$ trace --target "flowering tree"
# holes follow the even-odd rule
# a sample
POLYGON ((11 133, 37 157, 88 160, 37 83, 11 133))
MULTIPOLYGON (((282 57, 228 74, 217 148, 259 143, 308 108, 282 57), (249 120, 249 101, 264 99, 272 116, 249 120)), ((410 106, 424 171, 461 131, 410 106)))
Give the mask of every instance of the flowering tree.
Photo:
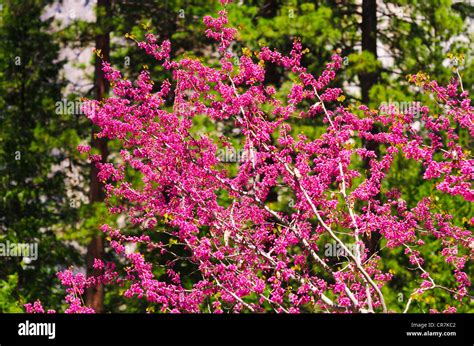
MULTIPOLYGON (((170 60, 170 41, 161 42, 151 33, 138 45, 172 73, 172 81, 164 81, 156 93, 149 72, 145 69, 134 84, 104 61, 103 69, 115 95, 101 102, 89 101, 84 109, 92 122, 101 128, 99 136, 118 141, 122 147, 119 160, 103 164, 99 155, 89 154, 90 158, 99 169, 99 177, 106 185, 110 213, 126 215, 141 231, 134 235, 106 224, 101 229, 107 236, 111 247, 124 263, 120 269, 97 260, 94 267, 104 274, 91 278, 68 270, 57 274, 67 289, 68 312, 94 312, 80 301, 86 287, 99 283, 125 286, 125 297, 145 299, 165 312, 253 312, 270 311, 295 313, 300 311, 341 312, 389 312, 383 288, 395 275, 380 269, 384 259, 377 253, 368 255, 363 238, 378 232, 388 249, 402 248, 411 268, 419 274, 419 285, 406 302, 403 312, 408 312, 414 298, 427 292, 447 291, 455 301, 469 300, 466 264, 472 254, 473 238, 469 230, 453 225, 452 216, 436 210, 429 195, 410 210, 397 189, 386 189, 382 183, 395 157, 417 161, 425 179, 442 193, 474 202, 474 161, 460 143, 460 133, 474 136, 473 108, 459 76, 444 88, 421 73, 408 78, 421 91, 429 94, 445 110, 436 116, 427 106, 422 106, 418 115, 413 108, 403 113, 391 105, 379 112, 362 105, 357 109, 345 106, 341 89, 328 87, 341 66, 341 57, 336 54, 319 77, 312 76, 300 63, 303 52, 301 42, 296 40, 288 57, 266 47, 255 53, 244 52, 236 66, 230 47, 238 31, 228 26, 226 12, 221 10, 217 18, 205 17, 206 36, 217 41, 220 59, 217 67, 209 67, 197 59, 170 60), (231 120, 242 135, 243 157, 234 171, 219 160, 219 150, 233 146, 225 136, 196 135, 193 119, 203 115, 215 122, 231 120), (436 254, 452 267, 452 285, 436 282, 421 253, 426 244, 439 239, 441 248, 436 254), (282 99, 273 86, 264 85, 266 64, 276 64, 295 76, 291 91, 282 99), (290 119, 323 117, 326 131, 316 138, 291 135, 290 119), (294 200, 289 211, 276 208, 269 200, 271 189, 284 189, 294 200), (193 283, 185 282, 174 265, 183 261, 188 262, 200 276, 193 283), (336 262, 323 249, 331 241, 343 255, 336 262), (360 144, 369 140, 380 144, 380 157, 360 144), (370 170, 354 169, 361 160, 370 160, 370 170), (140 176, 139 183, 130 178, 130 170, 140 176), (166 236, 167 241, 156 240, 158 234, 166 236)), ((44 312, 40 302, 26 306, 28 312, 44 312)), ((90 147, 80 146, 79 151, 88 152, 90 147)), ((445 312, 457 311, 450 306, 445 312)))

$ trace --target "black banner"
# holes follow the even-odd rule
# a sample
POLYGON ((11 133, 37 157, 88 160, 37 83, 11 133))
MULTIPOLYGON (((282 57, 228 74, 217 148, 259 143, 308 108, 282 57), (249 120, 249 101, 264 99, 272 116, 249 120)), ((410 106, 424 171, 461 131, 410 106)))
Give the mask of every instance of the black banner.
POLYGON ((76 315, 2 314, 0 318, 0 346, 26 344, 77 345, 81 344, 120 345, 179 345, 237 344, 332 345, 405 345, 409 344, 452 345, 474 345, 474 319, 472 314, 432 314, 428 315, 412 314, 405 315, 391 314, 379 315, 369 314, 365 315, 341 314, 337 315, 321 314, 283 315, 266 314, 216 315, 126 314, 76 315))

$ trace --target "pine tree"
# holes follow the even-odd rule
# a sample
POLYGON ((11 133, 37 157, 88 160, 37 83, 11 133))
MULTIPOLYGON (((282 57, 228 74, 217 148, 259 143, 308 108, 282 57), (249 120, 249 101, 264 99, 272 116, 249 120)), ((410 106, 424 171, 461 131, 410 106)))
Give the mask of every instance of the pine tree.
POLYGON ((0 242, 38 244, 37 261, 19 257, 1 257, 0 276, 0 285, 5 288, 13 284, 17 285, 10 298, 19 301, 26 301, 33 297, 43 297, 56 307, 61 303, 60 297, 55 295, 55 273, 66 264, 74 263, 77 259, 76 251, 64 241, 63 224, 69 222, 72 216, 66 196, 65 177, 66 171, 60 168, 65 162, 63 127, 61 116, 55 112, 55 103, 61 99, 61 83, 59 79, 59 70, 64 62, 58 60, 59 48, 48 31, 52 20, 41 20, 42 10, 50 2, 37 0, 17 1, 10 0, 3 3, 0 20, 0 165, 0 242))

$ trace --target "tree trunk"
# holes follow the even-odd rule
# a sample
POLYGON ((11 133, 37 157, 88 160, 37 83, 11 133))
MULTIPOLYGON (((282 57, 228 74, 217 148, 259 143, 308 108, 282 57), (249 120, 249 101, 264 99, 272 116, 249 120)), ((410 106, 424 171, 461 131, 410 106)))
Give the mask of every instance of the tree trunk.
MULTIPOLYGON (((281 5, 279 0, 265 0, 260 7, 259 12, 259 16, 269 19, 276 17, 278 15, 278 11, 281 5)), ((278 70, 277 65, 272 63, 266 63, 265 84, 272 84, 278 87, 280 85, 280 81, 282 76, 282 72, 278 70)))
MULTIPOLYGON (((110 61, 110 41, 108 24, 110 20, 110 0, 98 0, 97 5, 97 19, 96 17, 97 33, 95 43, 96 50, 100 50, 104 61, 110 61)), ((103 259, 104 255, 104 240, 102 234, 96 234, 92 239, 87 248, 86 263, 88 275, 99 275, 93 267, 94 258, 103 259)), ((96 312, 100 313, 104 311, 103 303, 104 301, 104 286, 101 284, 94 287, 90 287, 86 292, 86 305, 92 307, 96 312)), ((95 65, 95 95, 97 100, 101 101, 108 94, 108 83, 101 68, 102 60, 96 56, 95 65)), ((97 176, 98 169, 92 164, 90 182, 90 204, 104 201, 105 196, 103 184, 99 180, 97 176)), ((94 125, 92 129, 91 147, 99 150, 103 163, 107 160, 108 153, 107 140, 104 138, 96 138, 96 129, 94 125)))
MULTIPOLYGON (((377 7, 376 0, 363 0, 362 7, 362 50, 370 52, 377 60, 377 16, 376 11, 377 7)), ((366 104, 370 102, 369 95, 369 91, 376 82, 378 78, 378 72, 369 72, 359 74, 362 99, 362 103, 366 104)))
MULTIPOLYGON (((363 0, 362 5, 362 23, 361 27, 362 31, 362 50, 370 52, 377 59, 377 7, 376 0, 363 0)), ((364 72, 359 75, 361 91, 362 103, 368 105, 370 101, 369 91, 378 80, 379 76, 379 72, 375 71, 376 72, 364 72)), ((365 247, 369 250, 368 256, 373 255, 379 248, 380 234, 376 233, 372 233, 364 236, 365 247)), ((373 151, 378 155, 380 151, 376 142, 368 140, 364 142, 366 149, 373 151)), ((365 169, 369 172, 369 164, 370 160, 365 160, 365 169)), ((379 131, 377 127, 375 126, 372 132, 375 133, 379 131)))

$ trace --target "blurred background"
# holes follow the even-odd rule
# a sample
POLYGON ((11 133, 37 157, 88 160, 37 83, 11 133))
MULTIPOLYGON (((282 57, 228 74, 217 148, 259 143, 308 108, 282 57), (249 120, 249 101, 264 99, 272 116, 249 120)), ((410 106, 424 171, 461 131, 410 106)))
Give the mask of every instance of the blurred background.
MULTIPOLYGON (((100 50, 104 58, 133 80, 146 65, 157 83, 170 76, 137 46, 133 39, 142 40, 147 32, 158 34, 161 39, 172 39, 172 57, 189 56, 200 57, 212 65, 217 63, 216 47, 203 35, 202 16, 215 14, 222 7, 218 0, 71 0, 58 1, 37 0, 0 0, 0 242, 37 243, 39 252, 36 260, 20 257, 0 257, 0 312, 22 312, 24 303, 41 299, 45 307, 62 310, 64 294, 55 273, 74 265, 74 270, 92 274, 94 257, 117 262, 97 227, 106 222, 124 227, 124 218, 108 215, 102 187, 85 157, 76 150, 77 144, 91 144, 93 150, 113 160, 117 153, 118 144, 93 137, 95 130, 81 111, 82 98, 104 99, 110 92, 93 49, 100 50)), ((293 0, 236 0, 227 6, 231 25, 239 29, 240 34, 232 49, 236 56, 266 45, 288 54, 295 38, 300 38, 307 51, 303 61, 311 73, 319 74, 336 50, 343 56, 343 67, 334 84, 344 89, 347 103, 354 105, 362 103, 377 109, 384 103, 396 102, 410 104, 418 101, 436 108, 430 99, 408 84, 406 76, 421 71, 446 84, 458 70, 462 76, 465 89, 472 92, 474 66, 472 57, 474 5, 473 1, 427 0, 422 1, 340 0, 327 1, 293 0)), ((467 216, 474 215, 473 205, 456 197, 445 197, 423 181, 418 164, 396 159, 395 169, 389 172, 385 190, 398 187, 411 208, 424 196, 433 196, 440 210, 454 214, 454 224, 469 228, 467 216)), ((385 251, 382 242, 375 237, 372 241, 372 250, 385 257, 384 263, 396 276, 385 289, 390 308, 400 310, 416 284, 408 263, 399 250, 385 251)), ((140 312, 154 310, 144 301, 125 299, 120 295, 126 288, 98 288, 87 291, 84 300, 100 312, 140 312)), ((446 283, 454 283, 449 266, 436 256, 440 244, 434 239, 422 255, 434 271, 433 278, 446 283)), ((230 121, 217 123, 205 118, 196 118, 196 132, 228 136, 237 147, 240 139, 230 121)), ((435 300, 427 294, 412 304, 412 312, 428 312, 428 306, 443 310, 447 304, 453 305, 452 299, 444 292, 435 300)), ((277 67, 269 66, 265 82, 274 85, 281 94, 288 93, 292 78, 277 67)), ((294 134, 303 133, 309 137, 320 135, 326 126, 320 120, 304 119, 292 124, 294 134)), ((291 202, 283 191, 274 191, 272 203, 285 210, 291 202)), ((192 268, 182 265, 182 277, 192 283, 195 279, 192 268)), ((472 311, 472 307, 455 305, 460 313, 472 311)), ((466 146, 473 148, 472 139, 465 135, 466 146)), ((165 271, 157 267, 158 278, 165 271)), ((130 226, 131 233, 140 231, 130 226)))

